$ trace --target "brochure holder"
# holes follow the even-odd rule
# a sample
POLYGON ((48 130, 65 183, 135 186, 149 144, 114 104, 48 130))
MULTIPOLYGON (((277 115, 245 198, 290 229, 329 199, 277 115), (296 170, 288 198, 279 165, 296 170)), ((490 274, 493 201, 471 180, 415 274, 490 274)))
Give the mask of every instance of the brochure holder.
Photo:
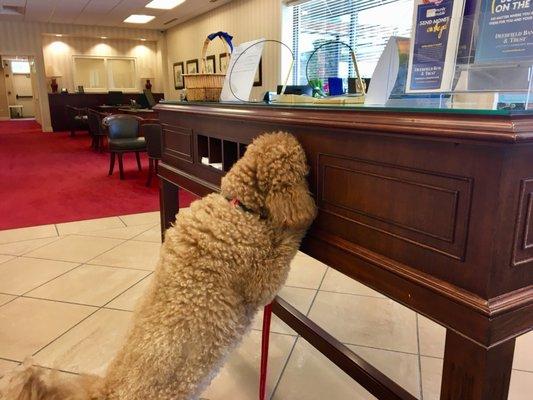
POLYGON ((397 44, 392 50, 390 42, 379 62, 372 80, 366 105, 381 104, 392 107, 476 109, 487 110, 509 109, 514 110, 533 110, 533 0, 414 0, 413 33, 410 39, 407 78, 401 68, 406 55, 397 44), (424 75, 426 70, 435 73, 426 80, 424 75), (392 90, 391 82, 396 82, 392 90))

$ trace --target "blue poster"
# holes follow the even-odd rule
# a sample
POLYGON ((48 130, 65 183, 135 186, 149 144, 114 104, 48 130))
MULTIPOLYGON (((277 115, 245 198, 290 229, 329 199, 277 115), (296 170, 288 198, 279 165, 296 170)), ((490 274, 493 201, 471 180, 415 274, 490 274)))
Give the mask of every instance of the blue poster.
POLYGON ((483 0, 481 8, 481 14, 479 34, 477 42, 475 59, 476 63, 515 61, 533 61, 533 0, 483 0))
POLYGON ((415 35, 413 49, 413 56, 410 87, 411 90, 437 90, 441 88, 445 65, 453 6, 453 0, 446 0, 442 1, 435 1, 425 2, 417 6, 415 35))

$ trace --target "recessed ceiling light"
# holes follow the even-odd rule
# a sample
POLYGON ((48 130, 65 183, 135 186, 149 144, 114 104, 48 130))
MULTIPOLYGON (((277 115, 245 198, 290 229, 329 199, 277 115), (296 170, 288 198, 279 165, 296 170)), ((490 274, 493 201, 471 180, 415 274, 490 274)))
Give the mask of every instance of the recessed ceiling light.
POLYGON ((60 34, 55 34, 56 37, 61 37, 64 35, 60 34))
POLYGON ((129 23, 143 24, 149 22, 155 18, 155 16, 133 14, 124 20, 124 22, 129 23))
POLYGON ((153 0, 145 6, 148 8, 159 9, 163 9, 167 10, 172 9, 185 2, 185 0, 153 0))
POLYGON ((105 36, 101 36, 100 38, 102 39, 106 39, 109 37, 105 36))
POLYGON ((145 41, 148 39, 142 38, 140 38, 141 41, 145 41))

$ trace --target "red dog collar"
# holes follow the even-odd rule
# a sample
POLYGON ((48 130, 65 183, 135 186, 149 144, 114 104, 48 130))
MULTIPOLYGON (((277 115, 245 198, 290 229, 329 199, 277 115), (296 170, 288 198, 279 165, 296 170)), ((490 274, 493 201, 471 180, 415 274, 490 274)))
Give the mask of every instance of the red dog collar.
POLYGON ((241 202, 238 199, 234 198, 234 199, 229 200, 230 204, 235 207, 240 206, 242 206, 241 202))

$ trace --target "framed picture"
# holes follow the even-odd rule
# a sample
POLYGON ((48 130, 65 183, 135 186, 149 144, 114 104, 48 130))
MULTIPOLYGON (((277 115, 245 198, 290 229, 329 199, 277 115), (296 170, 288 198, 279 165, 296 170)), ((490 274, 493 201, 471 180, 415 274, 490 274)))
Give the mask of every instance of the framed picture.
POLYGON ((186 68, 187 74, 195 74, 199 72, 198 64, 198 60, 196 59, 192 60, 188 60, 186 63, 186 68))
POLYGON ((216 57, 215 55, 211 55, 206 57, 206 73, 216 73, 216 57))
POLYGON ((254 80, 253 86, 262 86, 262 57, 261 57, 256 73, 254 80))
POLYGON ((219 71, 222 73, 226 73, 227 71, 229 60, 229 54, 227 53, 221 53, 219 56, 219 71))
POLYGON ((184 63, 182 62, 177 62, 173 64, 173 71, 175 87, 176 90, 183 89, 185 88, 183 75, 184 73, 184 63))

